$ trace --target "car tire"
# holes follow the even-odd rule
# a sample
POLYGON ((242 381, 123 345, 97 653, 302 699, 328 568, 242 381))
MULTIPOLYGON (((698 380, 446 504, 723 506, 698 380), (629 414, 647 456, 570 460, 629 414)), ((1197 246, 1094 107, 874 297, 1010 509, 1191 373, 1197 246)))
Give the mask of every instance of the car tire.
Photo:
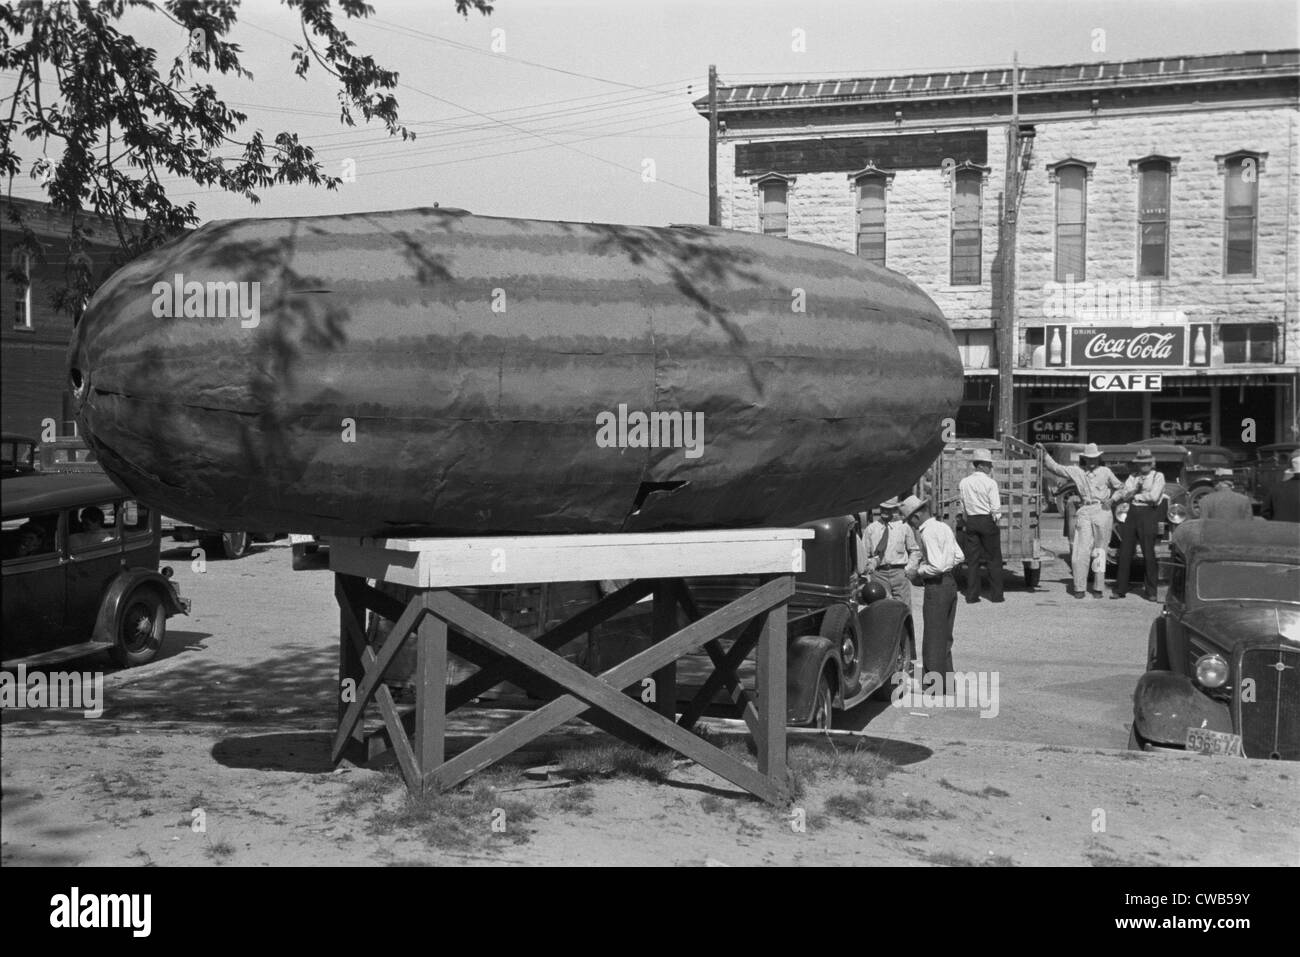
POLYGON ((249 548, 250 536, 248 532, 242 531, 222 532, 221 537, 222 551, 227 559, 237 559, 247 554, 249 548))
POLYGON ((1192 519, 1200 518, 1200 501, 1213 490, 1211 486, 1205 485, 1201 485, 1191 490, 1188 495, 1187 504, 1187 509, 1188 517, 1192 519))
POLYGON ((117 665, 125 668, 146 664, 155 658, 165 638, 166 628, 166 615, 162 600, 153 588, 139 588, 128 595, 124 603, 110 655, 117 665))
MULTIPOLYGON (((852 621, 852 611, 848 606, 836 604, 829 607, 822 619, 819 634, 832 642, 840 659, 842 679, 847 690, 856 688, 859 679, 861 660, 861 650, 854 635, 852 621), (851 644, 852 660, 846 660, 843 649, 846 642, 851 644)), ((851 693, 846 690, 846 698, 851 693)))
POLYGON ((1130 726, 1130 733, 1127 748, 1133 751, 1143 751, 1141 739, 1137 734, 1135 724, 1130 726))
POLYGON ((833 696, 827 670, 823 669, 819 677, 814 702, 813 715, 809 726, 819 730, 830 730, 833 726, 833 696))
POLYGON ((870 699, 876 701, 890 701, 897 686, 894 677, 901 672, 913 677, 915 657, 915 638, 904 628, 902 632, 887 680, 883 683, 870 695, 870 699))

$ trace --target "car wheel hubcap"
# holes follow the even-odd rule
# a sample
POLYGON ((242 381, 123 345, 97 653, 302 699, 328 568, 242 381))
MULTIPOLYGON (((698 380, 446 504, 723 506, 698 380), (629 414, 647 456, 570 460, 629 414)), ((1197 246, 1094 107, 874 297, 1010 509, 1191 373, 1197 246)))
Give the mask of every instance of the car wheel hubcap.
POLYGON ((124 641, 130 651, 137 651, 147 646, 153 631, 153 622, 148 608, 142 605, 134 605, 128 612, 126 621, 124 625, 124 641))

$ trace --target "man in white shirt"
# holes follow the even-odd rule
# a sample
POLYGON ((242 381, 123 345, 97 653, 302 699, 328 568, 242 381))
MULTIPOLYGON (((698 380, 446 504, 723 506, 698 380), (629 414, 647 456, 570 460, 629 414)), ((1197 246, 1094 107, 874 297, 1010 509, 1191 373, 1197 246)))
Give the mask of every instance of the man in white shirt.
POLYGON ((953 634, 958 592, 952 570, 965 559, 951 529, 930 514, 929 502, 910 495, 900 505, 900 515, 916 531, 920 553, 919 559, 906 570, 910 579, 923 585, 923 634, 922 659, 926 686, 935 681, 929 675, 941 674, 945 696, 954 690, 952 652, 953 634))
POLYGON ((1071 558, 1074 598, 1085 598, 1089 569, 1093 572, 1095 585, 1094 598, 1103 598, 1106 551, 1110 541, 1113 525, 1112 500, 1122 484, 1110 469, 1100 464, 1101 452, 1095 443, 1090 443, 1078 454, 1079 466, 1057 464, 1039 442, 1047 471, 1072 481, 1081 500, 1074 520, 1071 539, 1071 558))
POLYGON ((880 503, 878 520, 865 525, 858 541, 858 569, 860 576, 877 578, 885 585, 891 595, 911 607, 911 586, 905 571, 908 565, 919 559, 920 551, 912 528, 903 522, 899 516, 900 501, 895 497, 880 503))
POLYGON ((1150 449, 1142 448, 1132 461, 1137 470, 1126 478, 1123 489, 1116 501, 1128 503, 1128 511, 1120 525, 1120 543, 1115 591, 1112 597, 1118 599, 1126 597, 1132 560, 1137 545, 1141 544, 1145 576, 1143 597, 1152 602, 1157 601, 1157 582, 1158 560, 1155 553, 1156 517, 1157 509, 1164 495, 1165 479, 1162 473, 1154 469, 1155 459, 1150 449))
POLYGON ((973 472, 959 482, 959 491, 965 517, 965 551, 967 559, 966 603, 977 603, 980 599, 981 582, 980 565, 982 560, 988 563, 992 602, 1003 602, 1001 537, 999 525, 1001 506, 998 485, 992 477, 993 459, 988 450, 975 450, 971 457, 973 472))

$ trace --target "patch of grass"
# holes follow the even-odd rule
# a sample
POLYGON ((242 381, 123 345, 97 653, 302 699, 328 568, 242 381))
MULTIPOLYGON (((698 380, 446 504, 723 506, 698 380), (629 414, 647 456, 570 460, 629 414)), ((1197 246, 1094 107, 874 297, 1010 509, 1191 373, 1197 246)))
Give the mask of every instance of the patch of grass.
POLYGON ((234 846, 225 840, 209 843, 206 847, 204 852, 207 857, 215 863, 219 864, 223 863, 233 856, 235 852, 234 846))
POLYGON ((367 774, 352 780, 346 793, 333 809, 332 814, 341 815, 354 815, 366 808, 379 805, 386 796, 398 785, 402 783, 397 771, 386 771, 373 774, 367 774))
POLYGON ((960 867, 969 867, 978 866, 977 862, 968 857, 947 851, 936 851, 926 855, 924 859, 928 862, 937 866, 960 867))
POLYGON ((884 816, 900 820, 947 819, 951 819, 955 817, 954 813, 938 808, 927 799, 908 796, 902 804, 894 803, 889 804, 883 811, 884 816))
POLYGON ((536 810, 527 802, 501 795, 489 784, 480 781, 472 787, 465 785, 447 792, 429 791, 417 797, 407 793, 397 808, 381 808, 369 819, 368 828, 372 834, 417 833, 430 847, 464 849, 480 847, 494 841, 504 840, 518 844, 530 840, 531 830, 522 826, 536 817, 536 810))
POLYGON ((864 789, 852 794, 846 793, 831 795, 824 803, 824 810, 827 815, 855 822, 863 822, 878 812, 878 801, 873 793, 864 789))
POLYGON ((595 796, 595 789, 588 784, 579 784, 563 789, 554 802, 555 809, 568 813, 573 813, 583 816, 588 816, 594 813, 595 808, 592 802, 595 796))
POLYGON ((148 797, 140 781, 128 772, 116 772, 111 777, 101 772, 95 772, 91 777, 86 789, 93 792, 100 791, 118 797, 128 798, 135 797, 148 797))
POLYGON ((1125 867, 1146 866, 1140 860, 1124 858, 1104 848, 1092 848, 1084 851, 1084 856, 1092 867, 1125 867))
POLYGON ((707 813, 714 814, 725 814, 731 807, 721 800, 717 795, 707 794, 699 802, 700 808, 707 813))
POLYGON ((1010 797, 1009 792, 993 786, 987 786, 978 791, 962 788, 951 783, 945 778, 941 778, 938 785, 947 790, 982 799, 987 799, 991 797, 1010 797))
POLYGON ((788 748, 788 766, 799 778, 814 783, 821 779, 849 779, 861 786, 871 786, 881 781, 896 769, 894 762, 875 751, 859 747, 851 751, 827 750, 814 745, 800 744, 788 748))
POLYGON ((995 855, 990 857, 980 866, 991 867, 1012 867, 1017 866, 1013 858, 1005 855, 995 855))
POLYGON ((1068 753, 1070 753, 1071 749, 1058 746, 1050 745, 1036 749, 1037 752, 1068 753))
POLYGON ((884 829, 883 833, 887 835, 903 841, 923 841, 928 840, 928 835, 920 832, 888 829, 884 829))
POLYGON ((673 769, 674 752, 666 749, 652 752, 620 743, 572 749, 561 753, 557 758, 558 774, 577 782, 585 782, 597 778, 635 778, 661 783, 667 779, 673 769))
POLYGON ((748 764, 756 764, 757 752, 756 746, 752 740, 748 738, 733 739, 728 743, 723 745, 721 749, 735 760, 748 764))

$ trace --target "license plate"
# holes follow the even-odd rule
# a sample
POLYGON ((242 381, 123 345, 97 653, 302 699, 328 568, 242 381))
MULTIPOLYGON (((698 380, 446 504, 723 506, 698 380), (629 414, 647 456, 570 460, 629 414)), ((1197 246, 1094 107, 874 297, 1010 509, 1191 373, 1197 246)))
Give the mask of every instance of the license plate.
POLYGON ((1185 746, 1187 751, 1209 755, 1243 756, 1241 735, 1198 728, 1187 728, 1185 746))

